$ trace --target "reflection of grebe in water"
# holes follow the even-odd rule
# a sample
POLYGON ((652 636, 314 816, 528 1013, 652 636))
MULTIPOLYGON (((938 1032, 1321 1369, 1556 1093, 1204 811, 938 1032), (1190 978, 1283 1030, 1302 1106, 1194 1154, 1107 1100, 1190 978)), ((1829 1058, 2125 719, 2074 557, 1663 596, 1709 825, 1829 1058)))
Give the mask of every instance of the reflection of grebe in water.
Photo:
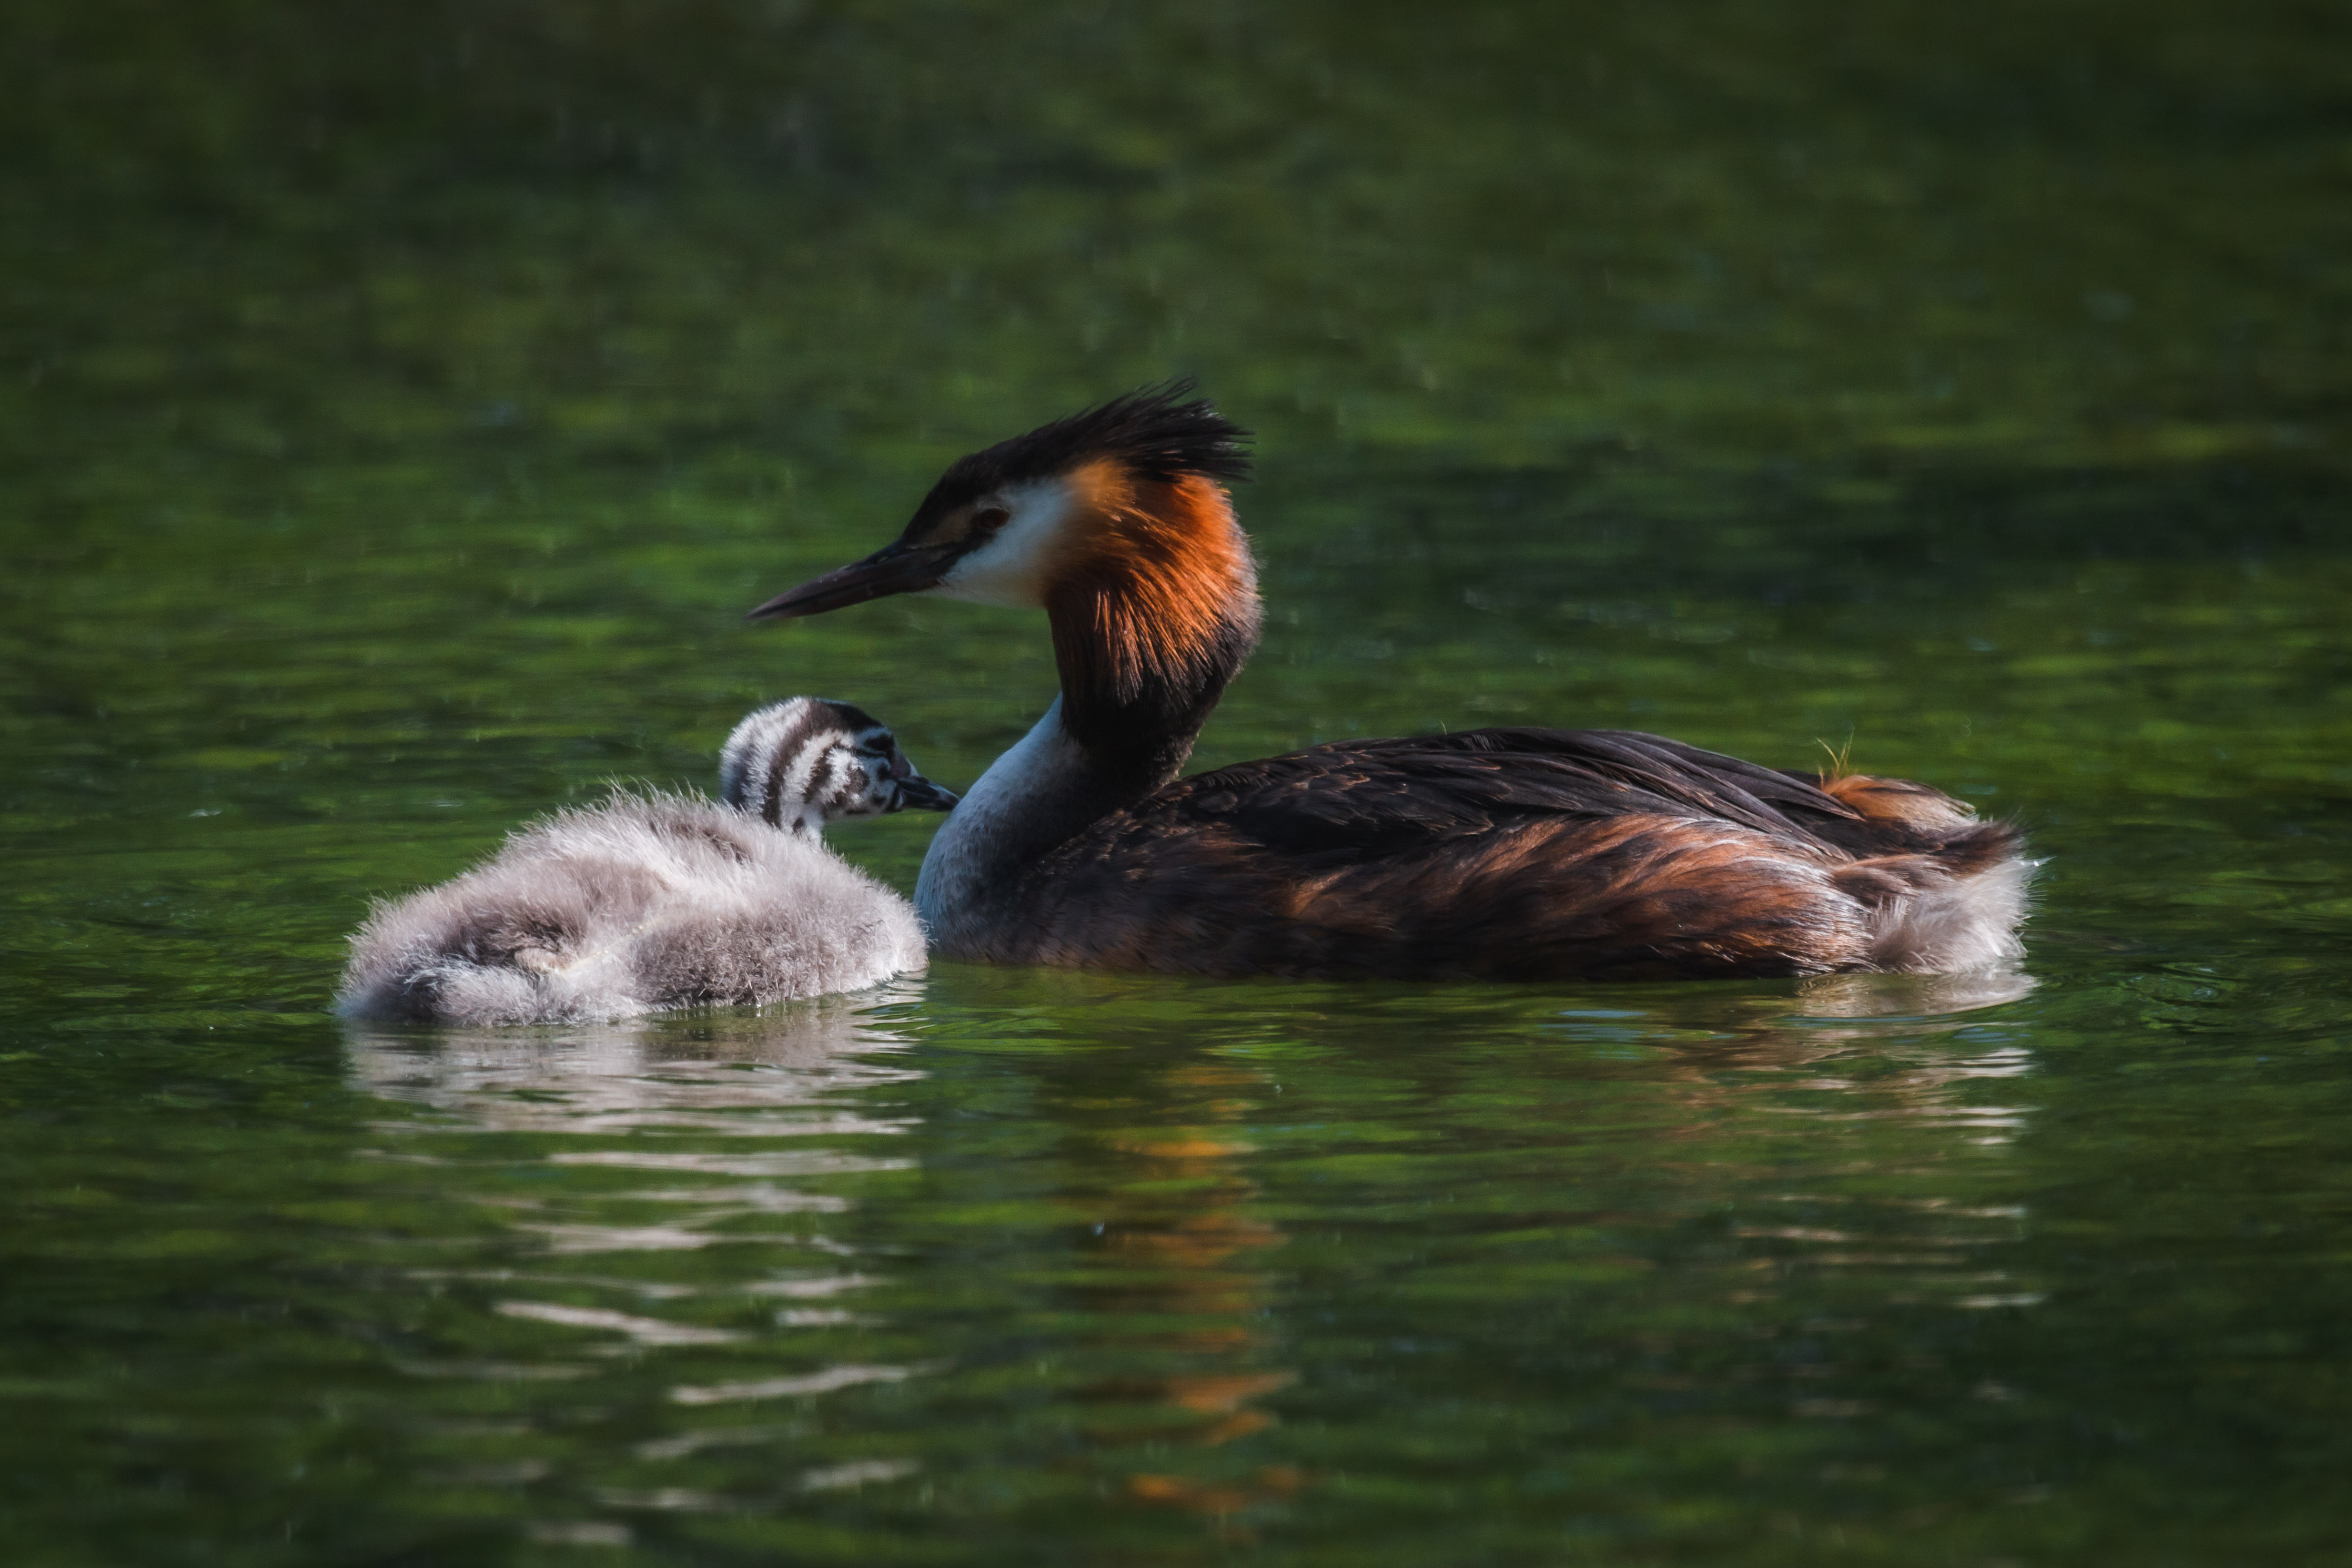
MULTIPOLYGON (((1264 1320, 1275 1292, 1257 1258, 1287 1239, 1281 1231, 1246 1212, 1259 1192, 1243 1168, 1251 1149, 1230 1123, 1249 1112, 1248 1092, 1264 1088, 1262 1072, 1207 1057, 1154 1074, 1153 1104, 1180 1103, 1183 1124, 1129 1128, 1095 1143, 1111 1162, 1101 1196, 1084 1210, 1098 1216, 1097 1249, 1111 1278, 1079 1289, 1092 1312, 1109 1320, 1121 1358, 1178 1363, 1181 1370, 1114 1376, 1086 1390, 1089 1401, 1118 1416, 1096 1425, 1090 1436, 1097 1446, 1210 1450, 1271 1427, 1276 1418, 1260 1401, 1296 1381, 1294 1371, 1268 1362, 1264 1320), (1139 1333, 1119 1322, 1140 1318, 1154 1326, 1139 1333)), ((1225 1540, 1245 1540, 1250 1532, 1232 1516, 1289 1497, 1303 1484, 1303 1474, 1291 1465, 1218 1462, 1204 1456, 1202 1465, 1127 1471, 1121 1485, 1136 1502, 1211 1516, 1225 1540)))
MULTIPOLYGON (((1267 1113, 1267 1073, 1244 1059, 1189 1053, 1178 1063, 1108 1082, 1090 1077, 1073 1097, 1117 1126, 1088 1134, 1088 1174, 1066 1201, 1095 1234, 1085 1245, 1084 1282, 1069 1291, 1088 1318, 1090 1345, 1120 1370, 1085 1384, 1088 1439, 1131 1504, 1199 1516, 1231 1544, 1316 1484, 1312 1473, 1284 1459, 1274 1406, 1299 1377, 1286 1343, 1301 1327, 1269 1333, 1283 1311, 1270 1258, 1290 1239, 1256 1212, 1265 1199, 1254 1171, 1261 1158, 1244 1124, 1267 1113)), ((1648 1085, 1620 1109, 1633 1132, 1623 1157, 1655 1168, 1658 1188, 1704 1209, 1738 1192, 1730 1218, 1744 1246, 1786 1258, 1795 1270, 1901 1270, 1897 1285, 1968 1301, 2015 1293, 2019 1283, 1986 1271, 1976 1252, 2012 1233, 2014 1221, 1933 1197, 1917 1209, 1874 1203, 1841 1206, 1841 1240, 1826 1243, 1790 1217, 1771 1178, 1683 1187, 1691 1143, 1708 1146, 1708 1170, 1722 1173, 1727 1121, 1768 1135, 1783 1128, 1788 1091, 1825 1089, 1836 1057, 1885 1051, 1898 1066, 1820 1108, 1809 1139, 1851 1144, 1890 1135, 1916 1157, 1925 1128, 1949 1128, 1925 1146, 1969 1147, 1999 1132, 1998 1118, 1956 1088, 2020 1069, 1996 1041, 1954 1049, 1937 1038, 1986 1021, 1976 1010, 2017 999, 2032 988, 2024 976, 1985 973, 1968 977, 1836 976, 1734 998, 1718 992, 1644 991, 1640 1015, 1614 1014, 1625 1028, 1664 1046, 1637 1074, 1648 1085)), ((1629 1216, 1569 1179, 1545 1201, 1591 1208, 1591 1232, 1604 1234, 1629 1216)), ((1573 1259, 1593 1245, 1601 1273, 1620 1264, 1614 1246, 1564 1237, 1537 1249, 1573 1259)), ((1777 1277, 1741 1271, 1730 1288, 1754 1296, 1773 1292, 1777 1277)))
POLYGON ((956 798, 917 774, 887 729, 848 705, 802 697, 759 710, 739 724, 721 754, 723 804, 683 795, 619 793, 594 808, 563 811, 513 836, 492 860, 449 883, 377 908, 355 936, 337 1009, 349 1017, 481 1025, 607 1020, 686 1006, 762 1003, 859 989, 925 965, 923 933, 906 901, 833 854, 818 840, 826 822, 914 809, 949 810, 956 798))
MULTIPOLYGON (((426 1033, 353 1020, 343 1028, 352 1084, 372 1094, 431 1109, 485 1132, 646 1134, 668 1132, 735 1137, 804 1136, 814 1131, 896 1132, 832 1110, 814 1122, 812 1113, 839 1094, 916 1076, 902 1061, 908 1041, 872 1016, 877 994, 811 999, 772 1011, 707 1015, 692 1019, 631 1019, 531 1030, 453 1028, 426 1033)), ((904 981, 878 992, 880 1001, 918 996, 917 982, 904 981)), ((602 1155, 582 1160, 564 1155, 572 1163, 610 1163, 602 1155)))
MULTIPOLYGON (((804 1421, 762 1420, 756 1412, 823 1397, 835 1403, 922 1375, 924 1365, 864 1354, 865 1298, 889 1277, 888 1264, 840 1236, 868 1173, 901 1168, 889 1142, 913 1129, 906 1116, 872 1109, 873 1091, 917 1080, 908 1047, 867 998, 831 998, 765 1010, 532 1030, 413 1030, 350 1023, 343 1031, 353 1087, 430 1113, 386 1115, 375 1124, 389 1188, 406 1183, 418 1212, 447 1211, 455 1224, 388 1244, 396 1270, 439 1298, 436 1331, 419 1335, 404 1372, 436 1380, 612 1379, 592 1400, 640 1410, 635 1456, 646 1473, 687 1481, 635 1494, 599 1490, 605 1510, 703 1507, 690 1462, 705 1448, 772 1444, 774 1465, 805 1491, 898 1478, 919 1468, 913 1459, 863 1451, 853 1464, 806 1437, 804 1421), (647 1379, 667 1387, 646 1410, 647 1379)), ((625 1540, 630 1527, 609 1518, 583 1527, 598 1541, 625 1540)), ((911 983, 883 991, 884 1003, 915 999, 911 983)), ((547 1526, 561 1540, 577 1521, 547 1526)))
MULTIPOLYGON (((1985 1010, 2027 997, 2036 983, 2017 972, 1987 971, 1974 976, 1851 975, 1813 977, 1789 993, 1723 998, 1683 1010, 1664 996, 1642 1024, 1661 1045, 1659 1120, 1646 1134, 1659 1151, 1708 1147, 1706 1211, 1738 1249, 1723 1300, 1769 1319, 1776 1300, 1805 1322, 1831 1322, 1864 1304, 1939 1303, 1964 1309, 2030 1305, 2041 1298, 2001 1253, 2022 1234, 2025 1218, 2001 1151, 2022 1136, 2031 1111, 2005 1084, 2032 1071, 2026 1033, 1985 1010), (1835 1314, 1820 1309, 1826 1292, 1843 1303, 1835 1314)), ((1867 1373, 1825 1362, 1801 1368, 1758 1364, 1761 1378, 1832 1379, 1790 1389, 1800 1409, 1843 1409, 1835 1380, 1850 1394, 1866 1394, 1867 1373)))

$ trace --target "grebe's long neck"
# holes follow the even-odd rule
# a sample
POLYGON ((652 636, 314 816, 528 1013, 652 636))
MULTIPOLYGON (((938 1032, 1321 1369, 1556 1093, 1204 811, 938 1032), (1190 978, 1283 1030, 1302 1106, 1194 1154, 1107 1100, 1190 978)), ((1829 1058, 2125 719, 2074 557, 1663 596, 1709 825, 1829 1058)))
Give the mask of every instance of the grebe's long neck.
POLYGON ((915 903, 933 942, 943 952, 953 954, 980 948, 992 924, 993 897, 1008 889, 1039 859, 1094 821, 1129 803, 1134 797, 1115 788, 1064 727, 1065 700, 1059 696, 1024 738, 999 758, 967 791, 931 841, 918 880, 915 903))
POLYGON ((1041 858, 1100 819, 1144 798, 1175 779, 1217 700, 1255 646, 1259 620, 1254 565, 1223 489, 1202 477, 1139 483, 1120 475, 1073 475, 1093 527, 1042 594, 1054 636, 1061 694, 1033 730, 982 774, 933 840, 919 879, 916 903, 935 941, 948 953, 977 949, 1002 901, 1041 858))

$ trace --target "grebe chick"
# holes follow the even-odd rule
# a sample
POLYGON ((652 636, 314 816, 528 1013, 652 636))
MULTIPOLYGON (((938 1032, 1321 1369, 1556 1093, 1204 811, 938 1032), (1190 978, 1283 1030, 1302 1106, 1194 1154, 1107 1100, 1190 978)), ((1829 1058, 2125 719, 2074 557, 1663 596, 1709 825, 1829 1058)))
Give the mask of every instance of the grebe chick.
POLYGON ((2014 959, 2031 871, 2017 831, 1928 787, 1895 779, 1782 773, 1651 735, 1519 727, 1339 743, 1176 779, 1204 720, 1256 643, 1259 615, 1254 564, 1224 485, 1246 476, 1245 434, 1181 384, 1127 395, 957 461, 935 485, 898 541, 757 607, 753 619, 807 616, 901 592, 1043 609, 1051 628, 1062 692, 1033 730, 987 770, 930 844, 916 901, 940 950, 959 957, 1237 975, 1523 978, 1775 976, 1843 971, 1958 972, 2014 959))
POLYGON ((446 883, 376 907, 352 942, 336 1007, 345 1017, 470 1024, 600 1021, 688 1006, 761 1003, 861 988, 925 966, 923 932, 908 901, 841 860, 820 842, 824 823, 915 808, 949 810, 957 798, 917 774, 887 728, 849 705, 800 696, 754 712, 739 724, 722 751, 722 804, 687 794, 616 792, 598 806, 563 810, 518 831, 489 861, 446 883))

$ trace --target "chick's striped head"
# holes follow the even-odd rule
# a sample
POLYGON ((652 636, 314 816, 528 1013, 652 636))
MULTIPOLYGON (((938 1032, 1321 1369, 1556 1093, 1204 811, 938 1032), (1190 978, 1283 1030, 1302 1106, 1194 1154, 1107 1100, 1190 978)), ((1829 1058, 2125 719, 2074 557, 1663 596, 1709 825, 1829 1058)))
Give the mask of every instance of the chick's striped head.
POLYGON ((909 809, 950 810, 958 797, 918 774, 887 728, 853 705, 803 695, 756 710, 740 722, 721 750, 720 789, 725 803, 784 830, 815 834, 826 824, 845 818, 876 816, 909 809))

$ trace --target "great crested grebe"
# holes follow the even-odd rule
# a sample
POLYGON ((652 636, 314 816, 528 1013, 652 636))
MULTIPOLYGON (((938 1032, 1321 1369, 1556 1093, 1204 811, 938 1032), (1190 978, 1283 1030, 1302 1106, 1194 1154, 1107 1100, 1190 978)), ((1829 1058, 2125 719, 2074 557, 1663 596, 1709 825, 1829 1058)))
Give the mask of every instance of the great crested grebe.
POLYGON ((958 958, 1203 973, 1493 978, 1780 976, 1855 970, 1953 972, 2014 959, 2031 871, 2017 831, 1927 786, 1894 779, 1783 773, 1646 734, 1515 727, 1339 743, 1175 779, 1208 714, 1255 644, 1259 615, 1254 563, 1223 485, 1246 476, 1243 432, 1182 383, 1126 395, 955 462, 890 546, 758 606, 752 619, 807 616, 900 592, 1044 609, 1052 630, 1062 692, 1033 730, 987 770, 934 838, 919 875, 916 902, 937 946, 958 958))
POLYGON ((819 838, 824 822, 918 808, 949 810, 957 798, 917 774, 887 729, 848 704, 799 697, 756 711, 739 725, 722 750, 722 804, 687 795, 617 793, 595 807, 567 810, 518 831, 491 860, 446 883, 377 907, 354 937, 336 1009, 347 1017, 465 1024, 600 1021, 691 1005, 770 1002, 861 988, 925 966, 923 932, 907 901, 825 850, 819 838))

